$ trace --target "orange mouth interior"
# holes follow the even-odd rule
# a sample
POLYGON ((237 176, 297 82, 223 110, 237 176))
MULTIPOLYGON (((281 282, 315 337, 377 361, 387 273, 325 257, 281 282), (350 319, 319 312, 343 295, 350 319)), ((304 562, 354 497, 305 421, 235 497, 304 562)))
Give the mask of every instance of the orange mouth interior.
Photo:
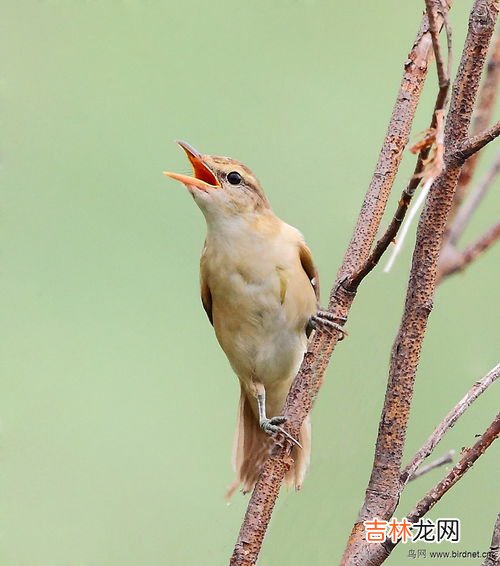
POLYGON ((186 151, 188 157, 193 167, 193 175, 195 178, 215 187, 219 187, 219 183, 217 179, 207 166, 203 163, 199 157, 192 154, 188 151, 186 151))
POLYGON ((177 143, 183 148, 193 168, 193 176, 191 176, 170 172, 164 172, 165 175, 181 182, 188 187, 195 187, 205 192, 215 189, 222 188, 218 180, 207 165, 204 164, 202 156, 200 153, 186 142, 178 141, 177 143))

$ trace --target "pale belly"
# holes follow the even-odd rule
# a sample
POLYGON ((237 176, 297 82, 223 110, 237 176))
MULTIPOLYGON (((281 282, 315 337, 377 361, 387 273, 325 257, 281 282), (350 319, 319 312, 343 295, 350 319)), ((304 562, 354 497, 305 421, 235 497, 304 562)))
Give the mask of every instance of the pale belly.
MULTIPOLYGON (((269 277, 261 281, 248 282, 238 273, 227 274, 227 279, 217 288, 213 290, 213 314, 215 331, 219 342, 236 373, 244 386, 250 387, 255 380, 267 387, 289 384, 294 377, 301 363, 307 344, 305 327, 312 312, 298 312, 297 305, 291 304, 293 296, 280 297, 280 283, 278 275, 271 273, 269 277)), ((314 304, 313 293, 311 288, 311 303, 314 304)))

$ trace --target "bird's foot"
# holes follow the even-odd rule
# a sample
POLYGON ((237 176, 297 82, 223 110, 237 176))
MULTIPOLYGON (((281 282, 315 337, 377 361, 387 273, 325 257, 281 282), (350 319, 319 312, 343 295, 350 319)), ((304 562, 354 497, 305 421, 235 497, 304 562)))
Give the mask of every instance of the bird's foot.
POLYGON ((318 310, 316 314, 311 317, 311 324, 316 330, 319 326, 328 331, 336 330, 342 334, 339 338, 339 341, 344 339, 348 335, 347 331, 343 328, 343 324, 345 320, 335 316, 328 311, 318 310))
POLYGON ((288 439, 294 444, 301 448, 303 446, 281 426, 286 420, 286 417, 282 416, 276 416, 269 419, 265 418, 260 420, 260 426, 263 431, 270 435, 278 435, 280 434, 284 436, 288 439))

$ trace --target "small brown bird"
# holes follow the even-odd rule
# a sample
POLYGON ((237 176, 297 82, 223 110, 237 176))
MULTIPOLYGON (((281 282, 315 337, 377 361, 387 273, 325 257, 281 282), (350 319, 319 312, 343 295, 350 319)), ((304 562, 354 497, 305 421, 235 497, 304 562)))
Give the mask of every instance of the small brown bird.
MULTIPOLYGON (((202 302, 217 338, 240 382, 241 390, 238 421, 232 457, 237 478, 228 491, 228 498, 242 482, 244 493, 253 488, 262 465, 273 445, 272 434, 287 434, 281 426, 286 420, 280 414, 292 382, 301 364, 307 345, 308 336, 318 323, 343 332, 330 313, 318 310, 319 292, 318 276, 311 253, 299 231, 282 221, 273 213, 257 179, 247 167, 235 159, 201 154, 185 142, 178 142, 187 154, 193 168, 193 177, 165 171, 166 175, 184 184, 203 213, 207 224, 207 234, 200 264, 202 302)), ((303 423, 292 453, 294 463, 287 476, 286 483, 300 489, 310 461, 311 427, 309 417, 303 423)))

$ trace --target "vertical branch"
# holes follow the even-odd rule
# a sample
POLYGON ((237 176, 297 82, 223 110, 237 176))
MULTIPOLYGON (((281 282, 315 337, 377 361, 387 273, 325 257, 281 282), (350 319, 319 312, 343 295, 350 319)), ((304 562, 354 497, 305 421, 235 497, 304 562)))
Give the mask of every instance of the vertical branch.
POLYGON ((495 0, 475 0, 470 17, 467 37, 457 76, 454 83, 450 108, 445 125, 445 169, 433 184, 418 226, 417 237, 407 291, 403 318, 392 350, 388 382, 384 406, 380 421, 373 466, 362 509, 350 535, 342 564, 367 564, 370 551, 365 543, 363 521, 377 516, 386 519, 390 518, 396 508, 401 490, 400 469, 415 379, 428 318, 432 308, 437 278, 437 265, 443 234, 460 173, 462 164, 454 158, 454 151, 466 140, 474 103, 490 39, 493 32, 499 6, 495 0))
MULTIPOLYGON (((485 79, 481 87, 471 129, 471 135, 474 136, 479 134, 485 130, 490 124, 493 114, 497 93, 497 89, 500 76, 500 35, 497 35, 491 47, 485 79)), ((455 213, 463 202, 479 159, 479 154, 477 153, 468 159, 463 168, 459 180, 450 216, 450 220, 454 217, 455 213)))

